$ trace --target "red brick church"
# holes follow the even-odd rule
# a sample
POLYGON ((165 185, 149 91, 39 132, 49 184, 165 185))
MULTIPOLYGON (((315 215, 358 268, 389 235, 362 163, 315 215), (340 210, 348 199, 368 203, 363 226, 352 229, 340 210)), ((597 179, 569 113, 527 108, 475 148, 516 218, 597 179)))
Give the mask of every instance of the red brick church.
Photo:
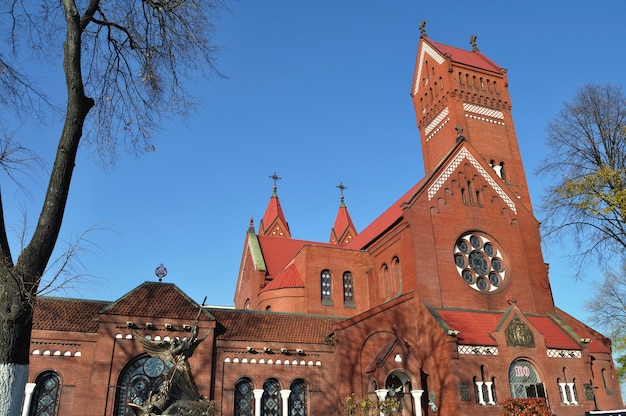
MULTIPOLYGON (((469 51, 433 42, 422 30, 411 91, 421 140, 426 175, 369 225, 358 233, 342 197, 328 243, 293 239, 275 188, 257 230, 252 221, 246 235, 235 295, 235 309, 203 307, 199 320, 200 332, 211 331, 189 360, 200 393, 221 403, 224 416, 343 415, 343 403, 348 396, 381 400, 393 396, 403 404, 402 415, 500 415, 504 399, 544 397, 554 415, 581 415, 590 410, 622 408, 622 400, 612 358, 610 340, 555 306, 540 244, 539 222, 534 216, 512 117, 506 70, 481 53, 475 45, 469 51)), ((130 415, 129 402, 141 404, 150 391, 158 387, 170 363, 146 355, 133 337, 131 329, 155 341, 187 336, 200 307, 172 283, 145 282, 114 302, 41 297, 36 307, 25 415, 130 415)))

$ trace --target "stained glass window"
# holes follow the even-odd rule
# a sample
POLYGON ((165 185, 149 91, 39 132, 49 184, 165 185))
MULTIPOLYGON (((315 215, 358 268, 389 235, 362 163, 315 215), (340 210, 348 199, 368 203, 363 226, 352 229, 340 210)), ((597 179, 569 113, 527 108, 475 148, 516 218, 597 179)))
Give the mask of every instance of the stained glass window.
POLYGON ((343 286, 344 302, 344 306, 354 307, 354 281, 351 272, 347 271, 343 275, 343 286))
POLYGON ((511 390, 511 396, 514 398, 546 398, 545 390, 536 371, 530 362, 521 359, 513 362, 510 367, 509 372, 509 379, 511 390))
POLYGON ((306 416, 307 413, 306 408, 306 386, 304 381, 300 379, 295 379, 297 380, 292 381, 290 388, 291 392, 288 400, 289 412, 289 416, 306 416))
POLYGON ((281 406, 280 387, 278 381, 275 379, 268 379, 264 382, 263 389, 264 391, 261 400, 261 404, 262 412, 263 416, 281 416, 281 406))
POLYGON ((489 293, 497 290, 501 287, 508 276, 506 270, 502 251, 497 243, 491 240, 491 238, 484 234, 479 232, 473 232, 461 236, 457 241, 454 250, 454 261, 458 271, 465 282, 474 289, 484 293, 489 293))
POLYGON ((254 406, 253 385, 250 379, 242 378, 235 383, 235 409, 234 416, 253 416, 254 412, 254 406))
POLYGON ((61 380, 59 375, 55 372, 49 371, 38 376, 35 382, 36 386, 32 397, 30 415, 33 416, 56 416, 58 411, 58 407, 60 395, 61 380))
POLYGON ((333 306, 332 295, 332 281, 331 274, 329 270, 323 270, 321 273, 321 295, 322 305, 329 306, 333 306))
POLYGON ((121 375, 118 384, 119 388, 116 401, 116 416, 134 416, 135 412, 128 406, 128 403, 134 403, 141 406, 147 399, 150 392, 159 390, 163 382, 164 376, 172 366, 172 364, 155 357, 143 356, 129 363, 121 375))

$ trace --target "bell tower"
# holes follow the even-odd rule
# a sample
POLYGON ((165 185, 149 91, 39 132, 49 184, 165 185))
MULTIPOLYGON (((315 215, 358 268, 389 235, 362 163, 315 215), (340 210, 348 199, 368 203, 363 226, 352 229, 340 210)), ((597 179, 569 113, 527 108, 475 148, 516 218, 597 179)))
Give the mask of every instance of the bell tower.
POLYGON ((486 162, 532 212, 532 208, 518 144, 513 123, 506 70, 489 59, 479 51, 475 35, 470 38, 471 51, 444 45, 431 40, 427 37, 424 21, 420 26, 421 33, 411 93, 419 130, 426 174, 435 169, 453 147, 462 130, 464 139, 468 140, 486 162))

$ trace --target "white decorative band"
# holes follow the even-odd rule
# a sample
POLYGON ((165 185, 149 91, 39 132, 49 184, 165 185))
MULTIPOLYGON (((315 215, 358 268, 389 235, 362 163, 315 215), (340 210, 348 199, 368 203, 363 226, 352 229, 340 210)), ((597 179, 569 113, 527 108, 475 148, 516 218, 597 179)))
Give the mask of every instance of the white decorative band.
POLYGON ((439 64, 444 63, 444 57, 442 56, 435 50, 429 45, 427 43, 423 43, 423 47, 421 53, 418 64, 418 68, 416 78, 414 81, 414 86, 413 95, 416 95, 419 88, 421 77, 422 67, 424 62, 424 58, 425 52, 432 56, 433 59, 439 64))
POLYGON ((283 360, 278 359, 276 360, 270 359, 266 360, 262 358, 258 360, 255 358, 250 359, 246 358, 241 359, 237 358, 232 359, 228 357, 224 359, 224 363, 230 363, 253 364, 282 365, 303 366, 320 366, 323 364, 319 360, 315 362, 311 360, 307 361, 303 360, 291 360, 287 359, 283 360))
POLYGON ((434 49, 428 44, 427 43, 423 43, 423 51, 426 52, 433 57, 438 64, 440 64, 444 62, 444 57, 442 56, 434 49))
POLYGON ((429 135, 434 128, 445 118, 449 115, 449 110, 447 106, 446 108, 437 115, 428 125, 425 129, 425 135, 429 135))
POLYGON ((486 107, 470 104, 464 103, 464 111, 481 115, 497 119, 504 119, 503 111, 495 110, 486 107))
POLYGON ((446 118, 443 122, 439 124, 435 130, 428 136, 427 135, 426 141, 430 141, 446 124, 450 121, 450 118, 446 118))
POLYGON ((484 346, 462 345, 458 345, 458 353, 466 355, 498 355, 498 348, 494 346, 484 346))
POLYGON ((547 356, 553 358, 578 358, 578 359, 582 358, 582 354, 580 350, 572 350, 552 349, 548 349, 547 352, 547 356))

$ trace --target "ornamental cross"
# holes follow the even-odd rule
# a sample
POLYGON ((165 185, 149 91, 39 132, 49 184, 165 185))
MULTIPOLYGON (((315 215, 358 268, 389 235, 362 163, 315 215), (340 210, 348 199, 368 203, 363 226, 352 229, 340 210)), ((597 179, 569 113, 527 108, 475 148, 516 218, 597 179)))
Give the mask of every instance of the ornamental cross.
POLYGON ((344 198, 343 192, 345 189, 349 189, 344 185, 343 184, 341 180, 340 183, 340 184, 336 186, 340 191, 340 196, 342 201, 344 198))
POLYGON ((278 176, 276 172, 274 172, 273 175, 269 176, 269 178, 273 180, 273 186, 275 190, 277 187, 277 181, 282 179, 282 178, 278 176))

